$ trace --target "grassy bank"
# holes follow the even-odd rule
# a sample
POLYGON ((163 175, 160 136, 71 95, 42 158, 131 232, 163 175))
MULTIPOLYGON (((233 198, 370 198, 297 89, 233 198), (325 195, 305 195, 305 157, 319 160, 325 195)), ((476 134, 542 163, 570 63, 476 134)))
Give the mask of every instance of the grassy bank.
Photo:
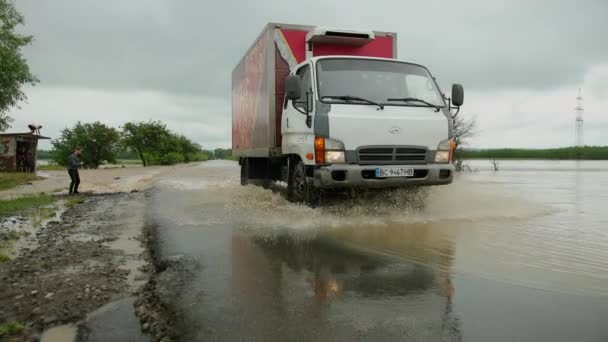
POLYGON ((123 165, 142 165, 142 163, 140 159, 118 159, 117 162, 118 164, 123 165))
POLYGON ((572 147, 549 149, 495 149, 473 150, 466 150, 462 151, 462 158, 467 159, 560 159, 564 160, 569 159, 607 160, 608 160, 608 146, 586 146, 580 148, 576 147, 572 147))
POLYGON ((64 170, 67 168, 65 167, 60 165, 54 164, 46 164, 44 165, 37 165, 37 170, 46 170, 44 171, 53 170, 64 170))
POLYGON ((8 338, 9 336, 19 334, 22 330, 23 332, 24 327, 21 323, 14 321, 9 322, 0 324, 0 338, 5 339, 3 338, 8 338))
POLYGON ((38 195, 34 196, 26 196, 8 200, 0 200, 0 215, 5 215, 29 209, 35 207, 51 204, 55 201, 54 197, 47 195, 38 195))
POLYGON ((29 173, 5 172, 0 172, 0 190, 5 190, 13 188, 19 185, 31 182, 37 180, 42 179, 34 174, 29 173))

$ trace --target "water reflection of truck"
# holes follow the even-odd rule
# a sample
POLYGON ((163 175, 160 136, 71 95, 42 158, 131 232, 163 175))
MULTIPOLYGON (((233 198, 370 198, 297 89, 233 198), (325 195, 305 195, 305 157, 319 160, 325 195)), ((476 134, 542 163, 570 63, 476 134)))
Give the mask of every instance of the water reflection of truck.
POLYGON ((366 340, 402 340, 404 336, 394 337, 406 330, 412 340, 460 340, 459 324, 452 308, 453 288, 450 275, 453 253, 452 248, 425 231, 429 228, 420 226, 402 233, 397 242, 380 236, 400 229, 394 227, 380 232, 371 227, 359 227, 313 237, 282 234, 251 236, 236 233, 231 245, 233 291, 239 303, 257 310, 251 313, 253 322, 248 328, 255 334, 264 329, 255 326, 272 325, 276 331, 294 331, 308 337, 314 331, 335 334, 324 337, 329 340, 351 340, 358 334, 351 328, 362 325, 367 325, 365 335, 357 336, 366 340), (430 248, 408 249, 417 243, 430 248), (345 240, 344 236, 353 237, 345 240))
POLYGON ((396 33, 337 29, 306 26, 269 24, 235 68, 232 75, 232 153, 240 159, 242 184, 283 180, 288 184, 288 196, 293 200, 315 203, 320 189, 363 188, 383 188, 419 185, 437 185, 451 183, 453 177, 452 154, 453 150, 451 109, 457 109, 464 101, 461 85, 453 85, 450 105, 427 68, 421 65, 397 60, 396 33))

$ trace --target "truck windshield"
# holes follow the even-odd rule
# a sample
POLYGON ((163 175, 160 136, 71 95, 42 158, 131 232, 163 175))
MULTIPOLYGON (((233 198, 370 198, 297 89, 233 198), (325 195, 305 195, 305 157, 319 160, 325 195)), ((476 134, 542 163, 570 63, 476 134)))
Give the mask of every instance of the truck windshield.
POLYGON ((445 103, 442 96, 435 83, 426 68, 418 65, 400 62, 365 59, 343 59, 332 58, 317 61, 317 77, 319 93, 319 98, 326 102, 341 102, 339 96, 361 97, 385 105, 444 107, 445 103), (396 99, 419 99, 424 101, 393 101, 396 99))

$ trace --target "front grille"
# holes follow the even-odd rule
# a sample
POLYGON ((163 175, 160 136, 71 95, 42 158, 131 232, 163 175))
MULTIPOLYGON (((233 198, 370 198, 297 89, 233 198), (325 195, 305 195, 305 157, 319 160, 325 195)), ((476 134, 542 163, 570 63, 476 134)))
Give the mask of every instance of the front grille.
POLYGON ((425 148, 413 147, 377 147, 362 147, 358 149, 359 164, 366 164, 422 164, 426 163, 427 155, 427 151, 425 148))

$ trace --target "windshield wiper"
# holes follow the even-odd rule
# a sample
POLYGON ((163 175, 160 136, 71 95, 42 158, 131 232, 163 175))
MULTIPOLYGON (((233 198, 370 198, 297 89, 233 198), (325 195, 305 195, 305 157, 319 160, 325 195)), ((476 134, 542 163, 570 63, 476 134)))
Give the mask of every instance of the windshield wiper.
POLYGON ((384 109, 384 105, 374 101, 360 97, 347 95, 343 95, 345 96, 323 96, 322 99, 331 99, 342 100, 347 102, 358 101, 364 102, 368 104, 375 105, 379 107, 379 109, 384 109))
POLYGON ((436 112, 439 112, 441 107, 437 105, 430 103, 422 99, 410 97, 406 97, 404 98, 388 98, 387 101, 393 101, 412 102, 419 102, 427 105, 436 109, 436 112))

